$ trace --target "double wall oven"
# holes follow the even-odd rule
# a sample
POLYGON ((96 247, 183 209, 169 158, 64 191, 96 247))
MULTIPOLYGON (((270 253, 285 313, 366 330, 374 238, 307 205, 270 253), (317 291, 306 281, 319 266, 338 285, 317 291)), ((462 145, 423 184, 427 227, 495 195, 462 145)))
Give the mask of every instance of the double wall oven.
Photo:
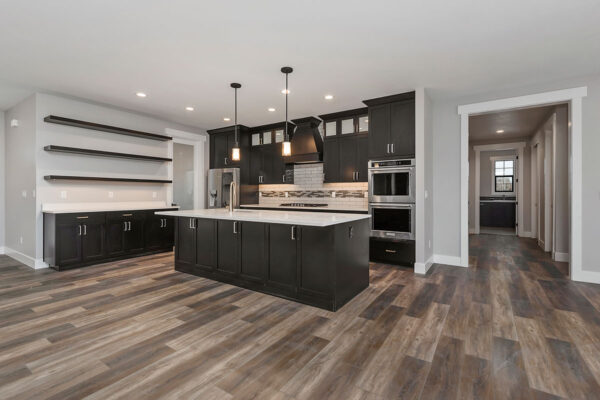
POLYGON ((369 193, 369 212, 371 216, 371 236, 381 238, 411 240, 415 239, 415 159, 402 159, 399 160, 370 161, 368 171, 369 193))

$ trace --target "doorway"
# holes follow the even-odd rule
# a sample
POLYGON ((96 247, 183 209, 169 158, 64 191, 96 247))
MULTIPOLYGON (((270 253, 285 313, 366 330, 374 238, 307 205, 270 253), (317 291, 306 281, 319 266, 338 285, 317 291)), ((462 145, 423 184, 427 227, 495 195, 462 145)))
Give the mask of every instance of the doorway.
MULTIPOLYGON (((567 102, 569 113, 569 134, 570 142, 567 155, 568 161, 567 175, 571 191, 568 199, 569 229, 566 229, 570 244, 569 258, 570 279, 586 281, 586 276, 581 264, 582 244, 581 209, 582 205, 582 132, 582 98, 587 95, 587 87, 577 88, 504 99, 465 105, 458 107, 458 112, 461 117, 461 241, 460 249, 461 257, 461 266, 468 267, 469 253, 469 120, 471 116, 492 112, 515 110, 531 107, 554 105, 567 102)), ((539 153, 537 156, 539 164, 539 153)))
POLYGON ((173 143, 173 203, 179 206, 181 210, 189 210, 194 209, 194 158, 194 145, 179 143, 173 143))

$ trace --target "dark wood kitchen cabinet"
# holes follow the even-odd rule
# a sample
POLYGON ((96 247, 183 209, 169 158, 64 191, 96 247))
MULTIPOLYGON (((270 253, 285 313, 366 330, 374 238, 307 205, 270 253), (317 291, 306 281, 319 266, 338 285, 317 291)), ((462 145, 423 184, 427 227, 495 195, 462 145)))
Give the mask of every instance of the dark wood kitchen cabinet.
POLYGON ((210 143, 210 168, 247 167, 247 163, 245 159, 249 157, 249 145, 248 128, 242 125, 238 125, 238 137, 240 149, 240 161, 235 161, 231 159, 232 154, 232 150, 235 146, 235 127, 231 126, 223 128, 208 130, 210 143))
POLYGON ((480 201, 480 226, 486 227, 516 228, 516 202, 496 201, 480 201))
POLYGON ((250 151, 250 184, 254 185, 261 184, 271 184, 294 183, 287 181, 285 170, 285 163, 282 154, 282 143, 274 143, 260 146, 253 146, 250 151))
POLYGON ((141 255, 167 251, 171 251, 174 243, 173 219, 167 217, 159 218, 153 214, 156 210, 146 211, 67 213, 44 213, 44 261, 53 268, 59 270, 79 267, 141 255))
POLYGON ((180 271, 295 300, 330 310, 336 310, 368 285, 368 242, 369 226, 368 219, 325 227, 299 226, 294 225, 225 220, 197 219, 179 216, 176 223, 177 227, 175 269, 180 271), (204 267, 199 267, 201 257, 204 267), (207 264, 217 266, 206 268, 207 264))
POLYGON ((351 135, 325 139, 324 144, 324 162, 323 167, 325 176, 323 181, 327 183, 336 182, 367 182, 368 178, 367 173, 368 159, 367 150, 368 140, 368 135, 360 134, 358 135, 351 135))
POLYGON ((413 158, 415 154, 415 92, 409 92, 403 94, 384 97, 376 99, 366 100, 364 102, 368 107, 369 130, 368 149, 368 155, 369 159, 413 158))

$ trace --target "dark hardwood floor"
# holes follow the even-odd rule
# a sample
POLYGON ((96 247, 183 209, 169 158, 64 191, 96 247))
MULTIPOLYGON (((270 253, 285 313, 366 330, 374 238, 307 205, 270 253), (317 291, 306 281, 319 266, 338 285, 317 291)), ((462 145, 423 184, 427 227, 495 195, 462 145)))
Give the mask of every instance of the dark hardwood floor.
POLYGON ((0 399, 20 399, 150 399, 155 398, 194 399, 515 399, 600 398, 600 286, 566 281, 567 265, 553 262, 531 240, 505 236, 484 235, 471 237, 470 269, 435 265, 427 276, 415 276, 411 270, 373 263, 370 287, 336 313, 326 311, 173 271, 172 253, 61 272, 50 270, 34 271, 5 256, 0 256, 0 399))

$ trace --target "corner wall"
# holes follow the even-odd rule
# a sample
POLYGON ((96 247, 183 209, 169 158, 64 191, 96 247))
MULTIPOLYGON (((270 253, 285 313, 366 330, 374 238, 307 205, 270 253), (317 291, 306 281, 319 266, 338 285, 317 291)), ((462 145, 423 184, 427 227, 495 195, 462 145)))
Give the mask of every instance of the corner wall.
POLYGON ((4 254, 5 238, 5 172, 6 168, 5 163, 5 158, 6 154, 5 149, 5 134, 6 130, 5 123, 5 113, 2 111, 0 111, 0 254, 4 254))

